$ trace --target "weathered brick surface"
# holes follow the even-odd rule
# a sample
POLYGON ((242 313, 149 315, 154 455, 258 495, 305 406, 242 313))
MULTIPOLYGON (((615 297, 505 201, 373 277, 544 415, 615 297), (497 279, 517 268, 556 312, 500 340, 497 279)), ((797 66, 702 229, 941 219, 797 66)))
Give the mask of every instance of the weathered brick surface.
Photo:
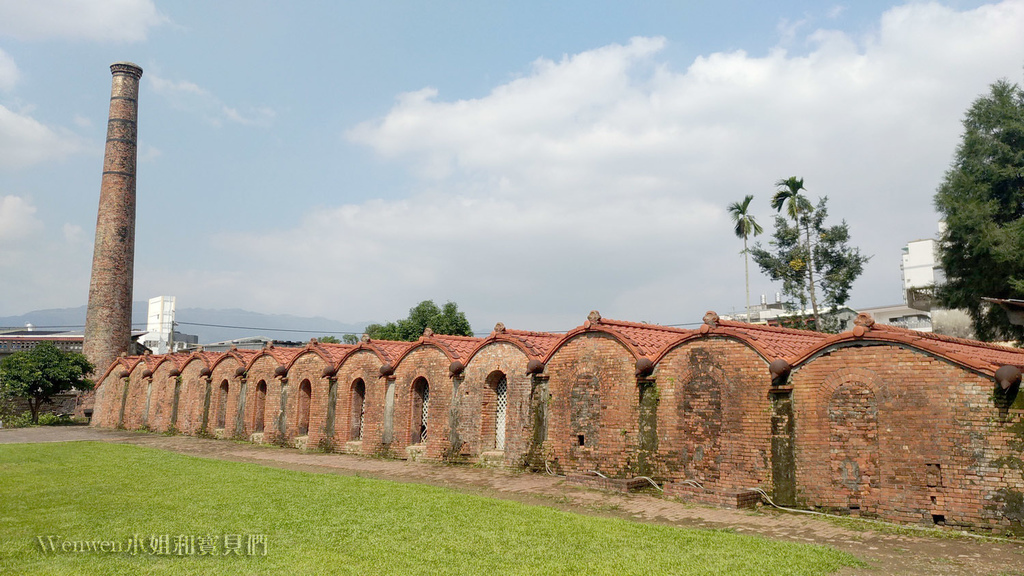
POLYGON ((1001 527, 1020 524, 1024 512, 1012 502, 1024 489, 1016 447, 1024 440, 1021 410, 997 403, 991 367, 1024 355, 968 342, 929 339, 927 346, 914 346, 920 337, 886 329, 876 340, 852 333, 831 338, 759 327, 748 330, 738 323, 696 331, 653 329, 634 323, 600 323, 599 319, 560 338, 497 331, 488 340, 424 338, 412 344, 377 342, 333 348, 312 343, 306 348, 120 359, 104 374, 96 393, 94 425, 165 430, 172 424, 184 433, 247 436, 262 429, 264 441, 431 460, 487 461, 587 475, 595 470, 614 479, 651 476, 665 483, 667 493, 697 501, 732 506, 751 504, 759 487, 781 500, 905 522, 1001 527), (508 387, 504 451, 496 450, 497 384, 503 377, 508 387), (429 388, 426 443, 419 442, 420 385, 429 388), (772 382, 768 358, 790 358, 794 367, 789 375, 772 382), (989 364, 966 357, 973 345, 989 364), (308 405, 308 432, 299 430, 308 405))
POLYGON ((292 439, 303 435, 308 436, 307 446, 316 447, 325 437, 327 422, 329 379, 322 377, 322 371, 330 364, 315 351, 305 351, 295 358, 289 369, 288 376, 289 381, 295 384, 294 393, 289 399, 287 408, 289 412, 287 438, 292 439), (300 401, 303 396, 303 384, 308 384, 310 393, 308 404, 300 401), (306 423, 307 430, 304 435, 299 429, 303 416, 306 423), (302 415, 301 407, 307 407, 306 415, 302 415))
POLYGON ((153 373, 151 387, 149 412, 147 419, 149 428, 155 431, 162 432, 167 431, 171 423, 171 417, 173 413, 173 406, 175 386, 175 376, 171 374, 176 370, 177 366, 173 361, 167 360, 160 363, 153 373))
POLYGON ((508 342, 494 342, 483 346, 470 360, 460 379, 458 403, 458 435, 463 444, 458 452, 471 460, 475 460, 484 452, 495 450, 497 405, 496 386, 499 379, 504 376, 506 383, 505 441, 502 459, 507 466, 523 465, 530 444, 532 425, 530 416, 531 378, 526 372, 529 359, 521 349, 508 342))
POLYGON ((421 404, 414 396, 414 385, 420 378, 427 382, 429 392, 426 424, 427 432, 425 456, 431 459, 439 459, 449 450, 449 432, 448 411, 451 401, 453 383, 449 373, 450 360, 443 351, 434 345, 422 344, 410 350, 396 367, 394 376, 395 396, 394 423, 394 441, 390 447, 395 454, 403 456, 406 446, 420 443, 417 437, 420 431, 414 426, 420 415, 413 415, 421 404))
POLYGON ((93 259, 83 347, 83 352, 100 371, 109 365, 122 353, 128 352, 130 343, 136 208, 136 179, 138 91, 142 69, 133 64, 116 63, 111 66, 112 84, 106 145, 98 210, 93 259))
POLYGON ((744 343, 724 338, 705 338, 686 343, 670 351, 659 363, 655 375, 659 397, 657 429, 659 444, 653 473, 661 477, 693 480, 709 487, 735 489, 762 487, 770 482, 770 403, 768 397, 769 381, 766 361, 744 343))
POLYGON ((598 332, 578 335, 557 349, 549 361, 546 370, 551 398, 550 403, 548 437, 545 448, 554 467, 565 472, 588 473, 594 471, 610 476, 623 476, 634 462, 638 428, 634 358, 622 344, 606 334, 598 332))
POLYGON ((209 379, 203 372, 210 369, 208 362, 204 358, 196 356, 189 360, 181 370, 181 387, 178 406, 176 428, 183 433, 193 435, 203 431, 205 401, 209 379))
POLYGON ((798 498, 805 504, 858 511, 863 515, 873 515, 905 522, 932 522, 933 518, 943 518, 946 524, 987 524, 998 521, 1001 514, 992 498, 1000 488, 1024 488, 1020 471, 997 467, 997 458, 1010 455, 1007 428, 1021 416, 1015 413, 1002 421, 992 400, 993 380, 920 352, 895 345, 842 348, 816 358, 799 368, 792 377, 796 430, 796 462, 798 498))
POLYGON ((361 441, 361 453, 372 454, 382 450, 382 428, 384 416, 385 397, 387 381, 380 376, 379 370, 382 364, 380 358, 370 350, 359 350, 350 355, 339 369, 335 376, 338 383, 335 416, 335 446, 341 447, 350 442, 361 441), (362 382, 365 392, 363 423, 360 439, 352 435, 354 423, 358 420, 357 411, 358 405, 353 405, 352 389, 358 382, 362 382))

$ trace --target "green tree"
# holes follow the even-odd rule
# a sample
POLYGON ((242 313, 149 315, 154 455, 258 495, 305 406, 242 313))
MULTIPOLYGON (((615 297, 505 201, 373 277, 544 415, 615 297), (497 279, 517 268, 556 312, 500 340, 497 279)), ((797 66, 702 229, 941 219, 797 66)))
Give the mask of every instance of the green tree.
POLYGON ((983 305, 981 297, 1021 299, 1024 295, 1024 154, 1024 89, 1001 79, 990 86, 990 93, 975 100, 963 119, 964 132, 953 162, 935 196, 935 206, 945 222, 945 230, 940 237, 939 258, 946 280, 936 287, 937 298, 945 307, 966 309, 971 317, 976 335, 983 340, 1004 339, 1024 340, 1024 327, 1011 325, 1001 308, 983 305))
POLYGON ((742 202, 734 202, 727 208, 735 225, 734 230, 736 236, 743 239, 744 245, 742 253, 744 255, 747 319, 749 323, 751 316, 749 282, 749 261, 748 238, 762 233, 763 229, 756 221, 753 215, 748 212, 750 203, 753 199, 753 195, 747 195, 742 202))
POLYGON ((356 344, 359 342, 359 338, 353 334, 344 334, 342 340, 344 344, 356 344))
POLYGON ((365 328, 370 338, 377 339, 408 341, 416 341, 428 326, 436 333, 441 334, 471 336, 472 330, 464 314, 458 310, 457 304, 449 301, 441 309, 431 300, 427 300, 410 309, 408 318, 385 324, 371 324, 365 328))
POLYGON ((806 278, 809 299, 811 304, 814 319, 816 324, 820 323, 815 287, 813 258, 815 253, 811 246, 809 217, 813 212, 813 207, 809 200, 799 192, 805 189, 803 179, 794 176, 787 179, 780 179, 776 184, 777 190, 770 204, 780 213, 785 206, 786 213, 798 227, 802 227, 805 233, 804 253, 807 263, 806 269, 807 271, 806 278))
POLYGON ((318 338, 318 342, 322 343, 333 344, 340 344, 341 342, 336 336, 330 335, 326 335, 318 338))
POLYGON ((31 350, 14 353, 0 361, 0 384, 10 396, 27 398, 33 423, 38 423, 39 410, 42 404, 51 400, 53 396, 76 389, 81 390, 90 390, 94 384, 85 377, 93 371, 94 367, 83 354, 71 352, 64 352, 51 343, 44 341, 31 350))
MULTIPOLYGON (((800 224, 792 224, 785 218, 777 215, 774 220, 775 229, 768 250, 757 243, 750 251, 755 262, 771 280, 783 282, 783 291, 790 299, 789 308, 806 309, 810 296, 812 265, 815 276, 814 286, 820 288, 823 296, 822 304, 835 312, 848 301, 852 284, 861 273, 869 257, 863 256, 858 248, 849 246, 849 229, 846 222, 832 226, 825 226, 827 215, 827 197, 820 199, 816 207, 802 214, 800 224), (810 238, 810 249, 801 237, 810 238)), ((822 331, 835 331, 838 327, 831 313, 813 317, 813 323, 801 317, 797 325, 822 331)))

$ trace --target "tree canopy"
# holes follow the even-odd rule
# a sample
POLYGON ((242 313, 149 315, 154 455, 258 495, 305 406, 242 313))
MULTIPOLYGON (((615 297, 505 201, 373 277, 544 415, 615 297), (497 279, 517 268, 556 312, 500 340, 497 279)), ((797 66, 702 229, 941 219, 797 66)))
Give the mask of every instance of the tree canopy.
POLYGON ((95 369, 83 354, 71 352, 64 352, 51 343, 43 341, 33 349, 12 354, 0 361, 0 384, 10 396, 23 397, 28 400, 33 423, 37 423, 40 408, 42 404, 51 400, 53 396, 76 389, 81 390, 90 390, 94 384, 85 377, 95 369))
POLYGON ((806 272, 807 294, 810 301, 813 317, 816 324, 820 324, 817 295, 816 296, 814 273, 815 273, 814 256, 810 235, 810 218, 813 214, 815 208, 802 192, 806 190, 803 179, 794 176, 786 179, 781 179, 776 182, 777 190, 771 201, 772 208, 781 213, 784 207, 786 213, 798 228, 802 227, 805 231, 804 256, 806 263, 806 272))
POLYGON ((749 260, 748 237, 760 235, 764 230, 749 211, 749 207, 754 195, 746 195, 743 201, 730 204, 727 209, 734 223, 734 233, 744 241, 744 247, 742 253, 744 255, 747 320, 750 321, 749 267, 749 260))
POLYGON ((946 280, 935 288, 938 299, 945 307, 966 309, 971 317, 975 332, 980 339, 1024 339, 1024 327, 1011 325, 1001 308, 984 305, 980 298, 1024 298, 1024 91, 1018 85, 1002 80, 991 85, 989 94, 976 99, 963 119, 964 132, 953 162, 935 196, 935 205, 946 224, 940 239, 939 258, 946 280))
POLYGON ((472 329, 463 312, 459 311, 456 303, 449 301, 440 308, 431 300, 427 300, 410 309, 408 318, 385 324, 371 324, 366 327, 366 332, 370 338, 377 339, 408 341, 415 341, 421 336, 426 328, 430 328, 437 334, 472 336, 472 329))
MULTIPOLYGON (((833 226, 826 226, 827 213, 827 196, 809 210, 800 212, 800 220, 792 224, 781 215, 774 218, 775 229, 768 250, 757 243, 751 250, 754 261, 771 280, 783 282, 783 292, 788 298, 789 309, 805 310, 810 300, 812 286, 821 290, 822 295, 821 304, 835 312, 847 302, 853 282, 859 277, 869 257, 863 256, 858 248, 849 246, 850 235, 848 226, 845 221, 833 226), (815 275, 813 286, 810 280, 812 267, 815 275), (802 227, 805 232, 806 242, 800 238, 802 227)), ((800 327, 833 332, 839 328, 828 311, 815 320, 802 318, 796 323, 800 327)))

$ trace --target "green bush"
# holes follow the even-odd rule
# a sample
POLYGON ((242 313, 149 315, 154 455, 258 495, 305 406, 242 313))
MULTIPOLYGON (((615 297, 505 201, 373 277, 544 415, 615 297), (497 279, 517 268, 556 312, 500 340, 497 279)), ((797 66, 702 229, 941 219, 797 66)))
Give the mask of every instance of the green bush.
POLYGON ((75 425, 80 423, 80 420, 73 417, 67 414, 62 414, 42 413, 38 419, 38 424, 42 426, 62 426, 75 425))
POLYGON ((27 411, 20 414, 11 416, 2 420, 4 428, 20 428, 29 426, 32 424, 31 419, 31 413, 27 411))

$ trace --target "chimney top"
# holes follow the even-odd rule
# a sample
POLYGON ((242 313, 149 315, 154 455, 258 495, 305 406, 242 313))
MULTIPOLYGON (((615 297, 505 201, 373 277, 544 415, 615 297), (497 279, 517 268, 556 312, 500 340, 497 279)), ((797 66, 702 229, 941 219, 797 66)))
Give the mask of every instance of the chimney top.
POLYGON ((142 75, 143 71, 141 67, 131 62, 122 61, 111 64, 110 68, 112 74, 128 74, 140 78, 142 75))

